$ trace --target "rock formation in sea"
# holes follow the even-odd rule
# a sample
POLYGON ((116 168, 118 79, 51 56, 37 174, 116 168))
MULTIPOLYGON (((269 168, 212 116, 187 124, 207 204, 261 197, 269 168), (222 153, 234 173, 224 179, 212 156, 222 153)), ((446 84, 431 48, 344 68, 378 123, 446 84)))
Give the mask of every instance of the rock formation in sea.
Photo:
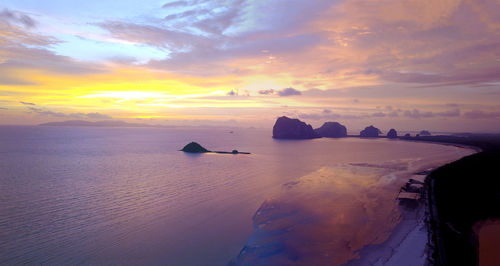
POLYGON ((315 133, 322 137, 338 138, 347 136, 347 131, 345 126, 337 122, 325 122, 320 128, 314 129, 315 133))
POLYGON ((387 134, 387 138, 397 138, 397 131, 394 129, 390 129, 388 133, 387 134))
POLYGON ((273 127, 273 138, 282 139, 309 139, 316 138, 320 137, 314 131, 311 125, 306 124, 298 119, 293 119, 283 116, 278 118, 273 127))
POLYGON ((426 130, 421 130, 423 131, 420 131, 419 135, 422 136, 431 136, 431 133, 430 132, 426 130))
POLYGON ((382 132, 377 128, 372 125, 369 125, 371 126, 365 128, 365 129, 360 132, 360 136, 363 137, 378 137, 379 134, 382 134, 382 132))
POLYGON ((190 153, 203 153, 210 152, 210 151, 206 149, 199 144, 195 142, 192 142, 188 144, 184 146, 184 147, 181 151, 187 152, 190 153))

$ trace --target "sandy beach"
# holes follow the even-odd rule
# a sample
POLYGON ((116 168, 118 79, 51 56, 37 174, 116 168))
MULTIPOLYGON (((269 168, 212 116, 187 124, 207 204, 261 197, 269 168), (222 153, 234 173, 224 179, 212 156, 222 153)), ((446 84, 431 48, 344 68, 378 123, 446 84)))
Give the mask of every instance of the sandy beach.
POLYGON ((425 265, 427 257, 426 253, 427 235, 427 231, 425 223, 425 207, 421 204, 416 210, 401 210, 402 221, 395 227, 386 241, 380 244, 369 245, 358 252, 359 258, 349 262, 343 265, 350 266, 375 265, 416 265, 425 265))

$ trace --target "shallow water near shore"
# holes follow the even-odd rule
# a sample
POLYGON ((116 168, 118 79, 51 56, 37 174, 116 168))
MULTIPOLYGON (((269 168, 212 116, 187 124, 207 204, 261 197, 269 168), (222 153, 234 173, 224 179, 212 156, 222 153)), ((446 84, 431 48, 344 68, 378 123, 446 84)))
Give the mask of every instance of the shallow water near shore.
MULTIPOLYGON (((421 214, 422 206, 416 209, 404 207, 396 200, 399 190, 409 179, 415 173, 437 166, 438 157, 393 160, 377 164, 357 163, 339 164, 335 166, 325 166, 292 182, 284 184, 281 191, 264 202, 253 218, 255 230, 234 264, 252 265, 341 265, 352 260, 352 265, 364 265, 365 259, 360 252, 365 247, 373 244, 381 247, 364 255, 371 256, 366 260, 388 260, 392 254, 385 251, 395 247, 396 243, 391 243, 387 248, 382 245, 391 234, 393 229, 404 219, 417 215, 417 209, 421 214)), ((425 249, 425 241, 420 248, 425 249)), ((405 225, 406 230, 412 229, 405 225)))
POLYGON ((407 175, 417 170, 446 163, 470 154, 471 150, 450 146, 382 139, 320 139, 297 141, 273 140, 268 130, 238 129, 200 128, 110 128, 44 127, 0 127, 0 264, 40 263, 57 264, 150 264, 183 265, 224 265, 236 258, 243 247, 269 240, 275 244, 263 248, 247 249, 252 256, 240 257, 242 264, 248 263, 284 261, 295 263, 313 262, 316 254, 322 254, 318 259, 338 264, 356 257, 356 250, 367 244, 382 242, 400 218, 394 200, 407 175), (250 151, 250 155, 211 154, 191 155, 177 151, 191 141, 196 141, 209 149, 250 151), (258 228, 274 232, 276 236, 254 234, 258 228))

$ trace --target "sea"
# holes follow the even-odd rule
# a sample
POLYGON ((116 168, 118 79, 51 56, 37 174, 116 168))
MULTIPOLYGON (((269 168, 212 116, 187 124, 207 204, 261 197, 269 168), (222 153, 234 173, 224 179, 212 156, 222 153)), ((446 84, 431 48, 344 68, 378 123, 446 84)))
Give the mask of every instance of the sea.
POLYGON ((271 265, 320 265, 324 263, 339 265, 359 256, 358 251, 367 245, 383 243, 400 219, 396 198, 400 188, 412 174, 456 160, 475 151, 455 146, 398 140, 353 138, 300 140, 275 140, 270 129, 199 127, 117 128, 81 127, 0 126, 0 265, 35 264, 63 265, 72 264, 117 265, 271 265), (211 150, 230 151, 234 149, 252 154, 190 154, 178 151, 192 140, 211 150))

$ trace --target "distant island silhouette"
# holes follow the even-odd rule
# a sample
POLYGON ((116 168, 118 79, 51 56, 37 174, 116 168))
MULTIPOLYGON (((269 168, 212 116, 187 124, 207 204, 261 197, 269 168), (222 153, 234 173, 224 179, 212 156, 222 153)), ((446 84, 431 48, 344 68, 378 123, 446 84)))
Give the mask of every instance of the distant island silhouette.
POLYGON ((278 118, 273 127, 273 138, 280 139, 308 139, 319 138, 320 136, 313 130, 312 126, 303 122, 298 119, 293 119, 283 116, 278 118))
POLYGON ((391 128, 387 134, 387 138, 389 138, 393 139, 398 137, 397 132, 395 129, 391 128))
MULTIPOLYGON (((298 119, 294 119, 284 116, 278 117, 273 127, 273 138, 278 139, 310 139, 326 137, 329 138, 357 137, 359 136, 347 135, 347 128, 338 122, 326 122, 319 128, 313 129, 312 126, 298 119)), ((375 138, 382 134, 380 130, 372 125, 370 125, 360 132, 359 137, 366 137, 375 138)), ((385 138, 397 138, 397 133, 395 129, 391 129, 387 136, 382 136, 385 138)))
POLYGON ((190 143, 184 146, 181 150, 181 151, 191 153, 203 153, 212 152, 203 147, 199 144, 195 142, 190 142, 190 143))
POLYGON ((347 135, 347 130, 345 126, 337 122, 326 122, 319 128, 313 130, 320 136, 323 137, 337 138, 344 137, 348 136, 347 135))
POLYGON ((372 125, 370 125, 360 132, 360 136, 363 137, 378 137, 380 133, 381 134, 383 133, 377 128, 372 125))
POLYGON ((93 121, 77 120, 67 120, 69 121, 55 122, 50 122, 37 125, 40 126, 76 126, 99 127, 155 127, 155 126, 142 123, 130 123, 119 120, 107 120, 92 122, 93 121))
POLYGON ((186 145, 179 151, 182 151, 188 153, 209 153, 228 154, 251 154, 248 152, 241 152, 237 150, 232 150, 231 152, 225 151, 212 151, 205 148, 198 143, 196 142, 191 142, 186 145))
MULTIPOLYGON (((421 131, 413 137, 408 133, 403 136, 398 136, 396 129, 392 128, 387 132, 387 135, 383 136, 381 130, 372 125, 366 127, 358 133, 360 135, 348 135, 346 126, 343 125, 338 122, 325 122, 321 127, 313 129, 312 126, 298 119, 290 118, 286 116, 281 116, 276 119, 273 128, 273 138, 278 139, 304 139, 327 138, 359 137, 366 138, 383 138, 394 139, 417 140, 429 140, 424 138, 433 136, 428 130, 423 130, 421 131)), ((442 136, 438 136, 437 142, 441 142, 442 136)), ((447 138, 444 142, 448 142, 447 138)))
POLYGON ((426 130, 421 130, 423 131, 420 131, 419 135, 422 136, 431 136, 431 133, 430 132, 426 130))

